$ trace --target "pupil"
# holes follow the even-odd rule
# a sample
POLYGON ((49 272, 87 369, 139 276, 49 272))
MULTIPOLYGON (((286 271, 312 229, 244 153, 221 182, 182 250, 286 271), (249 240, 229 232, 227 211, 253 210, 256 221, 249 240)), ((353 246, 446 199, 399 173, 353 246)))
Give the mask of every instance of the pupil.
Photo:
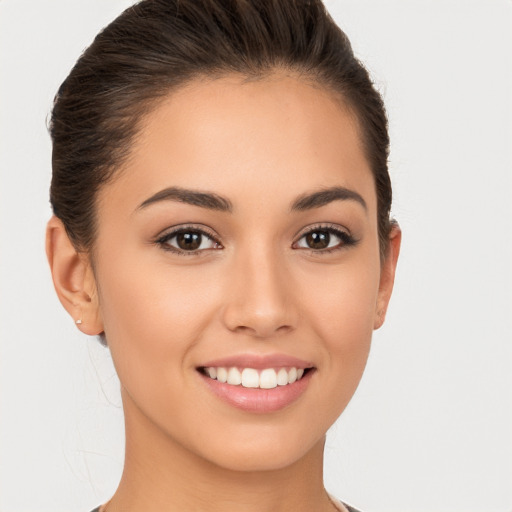
POLYGON ((328 247, 330 242, 330 236, 329 232, 325 231, 314 231, 316 232, 309 233, 306 237, 307 244, 310 248, 315 249, 323 249, 328 247))
POLYGON ((179 233, 177 236, 177 243, 180 249, 187 250, 195 250, 199 248, 201 244, 201 233, 192 233, 188 232, 186 233, 179 233))

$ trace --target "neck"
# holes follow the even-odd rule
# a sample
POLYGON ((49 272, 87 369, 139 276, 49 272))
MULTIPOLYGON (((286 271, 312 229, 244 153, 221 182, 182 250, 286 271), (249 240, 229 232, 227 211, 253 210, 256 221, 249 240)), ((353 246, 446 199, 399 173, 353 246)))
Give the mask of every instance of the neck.
POLYGON ((291 510, 296 512, 329 511, 335 510, 323 486, 323 438, 300 459, 283 468, 261 471, 235 471, 221 467, 193 453, 166 435, 124 396, 126 432, 126 453, 124 470, 118 490, 107 506, 107 512, 203 511, 214 512, 283 512, 291 510))

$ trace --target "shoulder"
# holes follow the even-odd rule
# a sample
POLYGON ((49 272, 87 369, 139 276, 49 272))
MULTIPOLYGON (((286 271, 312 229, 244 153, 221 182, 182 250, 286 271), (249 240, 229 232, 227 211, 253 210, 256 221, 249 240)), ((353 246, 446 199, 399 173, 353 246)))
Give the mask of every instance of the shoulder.
POLYGON ((360 511, 346 504, 344 504, 345 508, 349 511, 347 512, 360 512, 360 511))
MULTIPOLYGON (((344 503, 343 502, 343 506, 349 511, 347 512, 360 512, 360 511, 344 503)), ((339 507, 341 503, 342 502, 336 501, 338 500, 333 500, 333 504, 334 503, 336 507, 339 507)), ((98 507, 91 511, 92 512, 100 512, 100 507, 98 507)), ((339 510, 342 511, 341 507, 339 510)))
POLYGON ((344 511, 353 512, 362 512, 357 509, 335 498, 331 495, 330 498, 334 506, 341 512, 346 512, 344 511))

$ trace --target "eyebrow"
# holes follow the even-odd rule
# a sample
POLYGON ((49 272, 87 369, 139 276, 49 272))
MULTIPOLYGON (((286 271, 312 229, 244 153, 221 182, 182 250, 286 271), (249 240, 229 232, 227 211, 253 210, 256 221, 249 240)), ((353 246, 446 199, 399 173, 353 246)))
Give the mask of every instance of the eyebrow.
MULTIPOLYGON (((196 191, 179 187, 169 187, 158 192, 147 199, 138 206, 137 210, 143 209, 155 203, 163 201, 176 201, 212 210, 224 212, 233 212, 233 206, 230 200, 214 193, 196 191)), ((301 195, 292 203, 291 211, 303 211, 321 207, 337 200, 349 200, 356 201, 367 211, 367 204, 361 195, 354 191, 343 187, 332 187, 312 193, 301 195)))
POLYGON ((158 192, 147 199, 138 206, 137 210, 143 209, 153 204, 163 201, 174 201, 188 204, 212 210, 224 212, 232 212, 233 208, 232 203, 227 199, 213 193, 196 191, 177 187, 169 187, 158 192))
POLYGON ((332 187, 309 194, 306 194, 299 197, 294 201, 291 207, 291 211, 303 211, 321 207, 338 200, 344 201, 348 200, 358 202, 367 212, 367 204, 361 195, 354 191, 343 187, 332 187))

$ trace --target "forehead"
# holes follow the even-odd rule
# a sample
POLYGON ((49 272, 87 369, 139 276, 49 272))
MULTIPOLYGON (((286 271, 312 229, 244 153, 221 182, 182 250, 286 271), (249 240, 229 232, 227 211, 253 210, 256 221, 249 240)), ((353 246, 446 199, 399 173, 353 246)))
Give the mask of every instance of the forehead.
POLYGON ((276 193, 285 201, 307 190, 335 186, 350 187, 364 196, 371 209, 375 200, 373 178, 363 150, 357 120, 338 95, 306 80, 283 74, 277 74, 256 80, 248 80, 235 74, 216 79, 197 80, 170 94, 145 118, 131 149, 130 156, 114 186, 105 186, 107 196, 120 186, 126 188, 123 193, 125 201, 140 203, 148 196, 165 187, 173 186, 211 190, 231 198, 234 203, 240 192, 258 197, 276 193))

